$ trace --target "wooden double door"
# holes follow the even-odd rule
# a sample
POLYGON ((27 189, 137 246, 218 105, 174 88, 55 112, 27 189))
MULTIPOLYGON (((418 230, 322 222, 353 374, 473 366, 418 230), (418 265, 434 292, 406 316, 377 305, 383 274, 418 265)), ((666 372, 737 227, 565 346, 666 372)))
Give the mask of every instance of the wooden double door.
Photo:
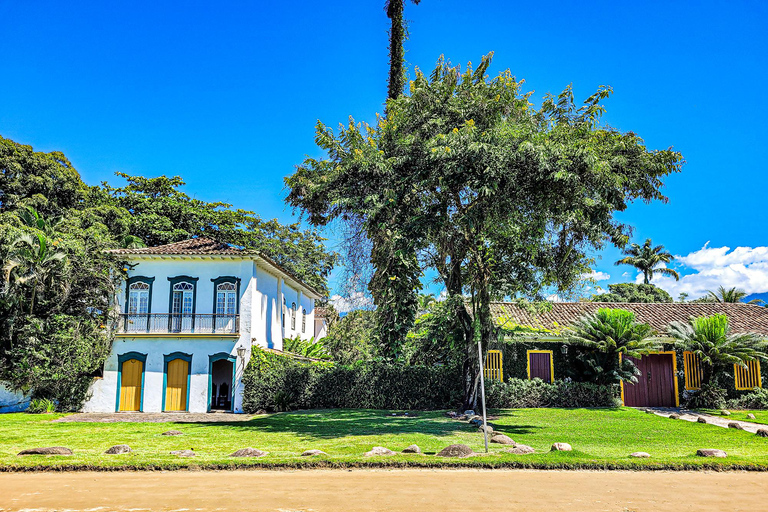
POLYGON ((675 355, 671 353, 662 353, 660 354, 650 354, 638 359, 630 358, 641 372, 637 377, 638 382, 634 384, 624 382, 624 405, 632 407, 673 407, 677 406, 674 368, 675 364, 675 355))

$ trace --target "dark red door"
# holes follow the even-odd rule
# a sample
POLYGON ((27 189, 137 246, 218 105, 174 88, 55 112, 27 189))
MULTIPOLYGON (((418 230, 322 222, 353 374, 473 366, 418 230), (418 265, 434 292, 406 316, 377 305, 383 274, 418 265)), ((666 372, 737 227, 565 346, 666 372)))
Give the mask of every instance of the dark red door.
POLYGON ((624 402, 626 406, 637 407, 676 407, 674 380, 674 354, 651 354, 638 359, 630 358, 641 372, 637 377, 638 381, 636 384, 624 383, 624 402))
POLYGON ((530 379, 539 378, 547 383, 551 383, 552 372, 551 353, 547 352, 545 353, 536 353, 532 352, 528 354, 529 358, 530 372, 530 379))

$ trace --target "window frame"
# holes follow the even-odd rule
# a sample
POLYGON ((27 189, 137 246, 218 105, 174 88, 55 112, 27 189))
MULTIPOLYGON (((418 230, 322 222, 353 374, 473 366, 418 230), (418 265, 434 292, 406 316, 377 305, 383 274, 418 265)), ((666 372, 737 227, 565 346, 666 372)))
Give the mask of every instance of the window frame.
POLYGON ((735 389, 741 391, 745 391, 752 390, 756 388, 763 388, 762 383, 761 366, 759 360, 755 359, 755 360, 747 362, 747 365, 751 367, 752 365, 756 366, 757 372, 757 386, 753 386, 747 387, 743 386, 739 386, 738 370, 745 371, 737 364, 733 364, 734 370, 734 383, 735 389))
POLYGON ((291 311, 291 331, 296 331, 296 325, 297 307, 295 302, 292 302, 291 311))
POLYGON ((196 313, 196 298, 199 278, 185 275, 180 275, 182 276, 168 277, 169 285, 169 295, 168 312, 169 316, 189 316, 194 317, 196 313), (183 310, 183 297, 182 300, 182 313, 173 313, 173 303, 174 287, 178 284, 184 283, 185 281, 193 286, 192 295, 192 310, 191 315, 184 315, 183 310))
POLYGON ((235 315, 239 315, 240 311, 240 292, 241 278, 234 276, 219 276, 219 277, 211 279, 213 286, 213 294, 212 311, 214 318, 218 315, 217 310, 217 305, 218 285, 225 283, 230 283, 235 285, 235 315))
POLYGON ((554 359, 553 350, 527 350, 526 354, 527 364, 527 372, 528 380, 532 380, 531 377, 531 363, 530 354, 549 354, 550 358, 550 383, 554 383, 555 380, 554 375, 554 359))
POLYGON ((129 313, 129 308, 131 285, 132 285, 138 282, 143 282, 149 286, 148 292, 147 315, 151 315, 152 311, 152 307, 153 285, 156 277, 138 276, 128 277, 126 281, 125 300, 125 306, 124 311, 127 316, 129 313))

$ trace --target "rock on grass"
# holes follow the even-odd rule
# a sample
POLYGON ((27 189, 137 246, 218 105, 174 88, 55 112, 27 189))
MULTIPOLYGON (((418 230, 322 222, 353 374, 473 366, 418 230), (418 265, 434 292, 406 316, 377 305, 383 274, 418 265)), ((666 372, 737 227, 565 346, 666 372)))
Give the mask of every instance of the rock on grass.
POLYGON ((269 453, 250 447, 246 448, 240 449, 230 455, 230 457, 261 457, 266 455, 269 453))
POLYGON ((312 456, 316 456, 327 455, 327 453, 318 449, 312 449, 304 451, 301 455, 303 457, 312 456))
POLYGON ((698 423, 707 424, 707 420, 704 417, 700 416, 697 419, 697 421, 698 423))
POLYGON ((761 428, 756 431, 756 435, 760 437, 768 437, 768 429, 761 428))
POLYGON ((448 446, 440 451, 435 455, 442 457, 455 457, 462 458, 471 456, 475 454, 472 449, 468 446, 463 444, 454 444, 448 446))
POLYGON ((378 446, 377 445, 363 455, 367 457, 374 456, 388 456, 395 455, 395 452, 384 447, 378 446))
POLYGON ((504 449, 503 451, 509 453, 519 455, 531 454, 535 452, 533 448, 526 445, 518 444, 513 447, 504 449))
POLYGON ((650 458, 650 454, 646 452, 634 452, 630 454, 629 457, 636 458, 650 458))
POLYGON ((420 448, 418 445, 412 444, 404 449, 401 453, 417 454, 421 454, 422 453, 420 448))
POLYGON ((167 436, 177 436, 182 435, 184 434, 180 431, 176 430, 168 430, 170 431, 163 432, 162 435, 167 436))
POLYGON ((728 424, 728 428, 736 429, 740 430, 744 430, 743 426, 740 423, 736 422, 729 422, 728 424))
POLYGON ((489 440, 493 443, 501 444, 506 445, 515 445, 514 441, 508 435, 497 433, 489 440))
POLYGON ((192 450, 176 450, 170 452, 171 455, 175 455, 181 457, 195 457, 196 453, 192 450))
POLYGON ((43 447, 39 448, 26 449, 18 453, 19 456, 28 455, 72 455, 73 453, 71 449, 64 447, 43 447))
POLYGON ((554 443, 551 448, 551 451, 572 451, 572 447, 570 444, 566 443, 558 442, 559 443, 554 443))
POLYGON ((717 449, 698 449, 696 453, 697 456, 704 457, 726 458, 727 454, 725 451, 717 449))
POLYGON ((127 445, 123 444, 119 445, 116 445, 111 447, 103 453, 108 454, 123 454, 132 452, 131 448, 127 445))

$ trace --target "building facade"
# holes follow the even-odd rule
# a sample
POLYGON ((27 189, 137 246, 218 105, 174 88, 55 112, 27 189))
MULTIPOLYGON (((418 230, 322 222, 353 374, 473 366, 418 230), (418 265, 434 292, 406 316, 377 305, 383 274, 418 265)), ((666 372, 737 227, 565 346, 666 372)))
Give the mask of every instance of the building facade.
POLYGON ((158 247, 112 251, 126 262, 127 278, 118 294, 114 345, 103 369, 103 376, 94 380, 89 398, 83 408, 83 412, 172 412, 176 411, 203 412, 221 411, 242 412, 242 376, 254 345, 282 350, 283 339, 298 337, 309 340, 314 337, 314 305, 320 294, 266 257, 209 240, 200 238, 158 247))

